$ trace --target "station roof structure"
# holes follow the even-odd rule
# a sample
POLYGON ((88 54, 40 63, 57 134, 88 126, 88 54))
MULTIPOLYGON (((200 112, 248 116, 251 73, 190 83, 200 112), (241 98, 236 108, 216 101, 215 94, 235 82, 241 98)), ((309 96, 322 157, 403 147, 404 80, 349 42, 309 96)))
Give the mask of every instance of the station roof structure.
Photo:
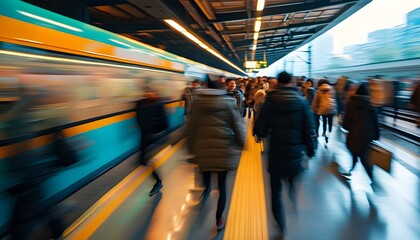
POLYGON ((245 71, 244 62, 253 60, 260 61, 265 60, 270 64, 302 46, 333 27, 369 3, 372 0, 222 0, 64 0, 60 1, 52 0, 26 0, 24 1, 115 33, 134 39, 195 61, 232 72, 239 73, 238 69, 231 66, 235 65, 245 71))

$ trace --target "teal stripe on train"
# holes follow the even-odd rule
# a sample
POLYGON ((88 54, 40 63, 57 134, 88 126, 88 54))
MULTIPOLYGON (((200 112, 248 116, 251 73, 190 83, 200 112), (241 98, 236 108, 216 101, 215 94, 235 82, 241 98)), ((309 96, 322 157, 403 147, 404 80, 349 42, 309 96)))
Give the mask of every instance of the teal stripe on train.
MULTIPOLYGON (((69 196, 76 190, 91 181, 101 173, 114 166, 128 157, 137 149, 140 138, 139 131, 134 117, 126 120, 119 122, 100 128, 69 138, 69 143, 78 139, 82 139, 83 144, 91 144, 90 146, 79 151, 78 154, 80 161, 73 165, 62 169, 56 174, 51 177, 43 184, 44 192, 44 200, 51 203, 69 196)), ((11 217, 13 208, 14 200, 5 190, 8 186, 3 186, 4 190, 0 192, 0 231, 0 236, 7 231, 7 224, 11 217)), ((170 132, 183 125, 184 121, 184 108, 179 106, 167 109, 169 125, 170 132)), ((7 178, 8 184, 12 185, 19 179, 11 179, 7 177, 4 163, 7 162, 7 159, 0 159, 1 169, 0 174, 0 181, 7 178)))

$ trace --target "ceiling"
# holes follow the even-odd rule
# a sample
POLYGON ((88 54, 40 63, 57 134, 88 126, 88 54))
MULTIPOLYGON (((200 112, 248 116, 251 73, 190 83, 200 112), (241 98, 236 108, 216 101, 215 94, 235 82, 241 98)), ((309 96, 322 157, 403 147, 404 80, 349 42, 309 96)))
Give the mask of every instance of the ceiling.
POLYGON ((240 68, 244 69, 244 60, 265 60, 270 64, 310 41, 334 26, 370 2, 370 0, 265 0, 265 8, 261 11, 257 11, 257 0, 60 0, 25 0, 27 2, 104 29, 151 45, 204 64, 234 72, 238 71, 197 45, 189 39, 166 24, 162 19, 173 19, 203 42, 240 68), (255 24, 257 17, 261 17, 261 25, 255 51, 252 51, 254 40, 255 24))

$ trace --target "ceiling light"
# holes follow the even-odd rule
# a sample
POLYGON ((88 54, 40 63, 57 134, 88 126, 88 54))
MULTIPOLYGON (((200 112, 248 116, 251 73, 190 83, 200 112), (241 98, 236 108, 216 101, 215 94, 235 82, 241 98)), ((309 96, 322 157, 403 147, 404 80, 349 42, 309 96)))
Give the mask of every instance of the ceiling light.
POLYGON ((259 33, 257 32, 255 32, 254 35, 253 39, 256 40, 258 40, 259 33))
POLYGON ((257 9, 255 10, 259 11, 262 11, 264 9, 265 1, 266 0, 258 0, 257 5, 257 9))
POLYGON ((215 51, 216 50, 211 49, 211 47, 204 43, 196 37, 190 32, 173 20, 169 19, 164 19, 164 23, 165 22, 172 27, 197 44, 198 45, 212 54, 228 64, 234 68, 245 74, 246 74, 243 70, 225 58, 220 54, 215 51))
POLYGON ((255 22, 254 32, 259 32, 261 27, 261 17, 258 17, 255 22))

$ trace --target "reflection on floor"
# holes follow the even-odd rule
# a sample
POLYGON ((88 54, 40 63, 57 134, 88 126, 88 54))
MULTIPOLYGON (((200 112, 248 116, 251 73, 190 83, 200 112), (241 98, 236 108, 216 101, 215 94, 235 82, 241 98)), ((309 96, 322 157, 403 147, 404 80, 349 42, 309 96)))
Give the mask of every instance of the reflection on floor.
MULTIPOLYGON (((377 180, 373 193, 368 177, 359 162, 352 176, 347 180, 338 173, 348 170, 352 162, 345 146, 343 133, 335 128, 327 145, 320 136, 317 156, 309 161, 309 168, 303 172, 298 185, 297 207, 294 211, 284 188, 283 202, 285 202, 287 227, 286 239, 306 240, 369 239, 420 239, 420 183, 418 175, 408 170, 397 161, 393 161, 391 175, 375 167, 374 175, 377 180)), ((160 193, 152 197, 147 196, 154 181, 149 177, 120 205, 110 215, 88 239, 223 239, 223 231, 218 234, 216 228, 215 212, 218 193, 216 189, 212 191, 209 201, 201 207, 199 200, 201 192, 200 183, 200 175, 196 170, 195 165, 187 162, 188 155, 184 145, 158 169, 163 181, 163 187, 160 193)), ((271 239, 275 239, 278 233, 276 224, 271 212, 270 193, 268 174, 264 173, 269 235, 271 239)), ((228 174, 227 186, 228 196, 232 193, 232 189, 236 173, 232 172, 228 174)), ((230 199, 229 196, 224 216, 228 215, 230 199)), ((418 160, 419 156, 408 156, 418 160)), ((262 155, 266 166, 266 156, 262 155)), ((67 239, 73 239, 70 234, 67 239)))

